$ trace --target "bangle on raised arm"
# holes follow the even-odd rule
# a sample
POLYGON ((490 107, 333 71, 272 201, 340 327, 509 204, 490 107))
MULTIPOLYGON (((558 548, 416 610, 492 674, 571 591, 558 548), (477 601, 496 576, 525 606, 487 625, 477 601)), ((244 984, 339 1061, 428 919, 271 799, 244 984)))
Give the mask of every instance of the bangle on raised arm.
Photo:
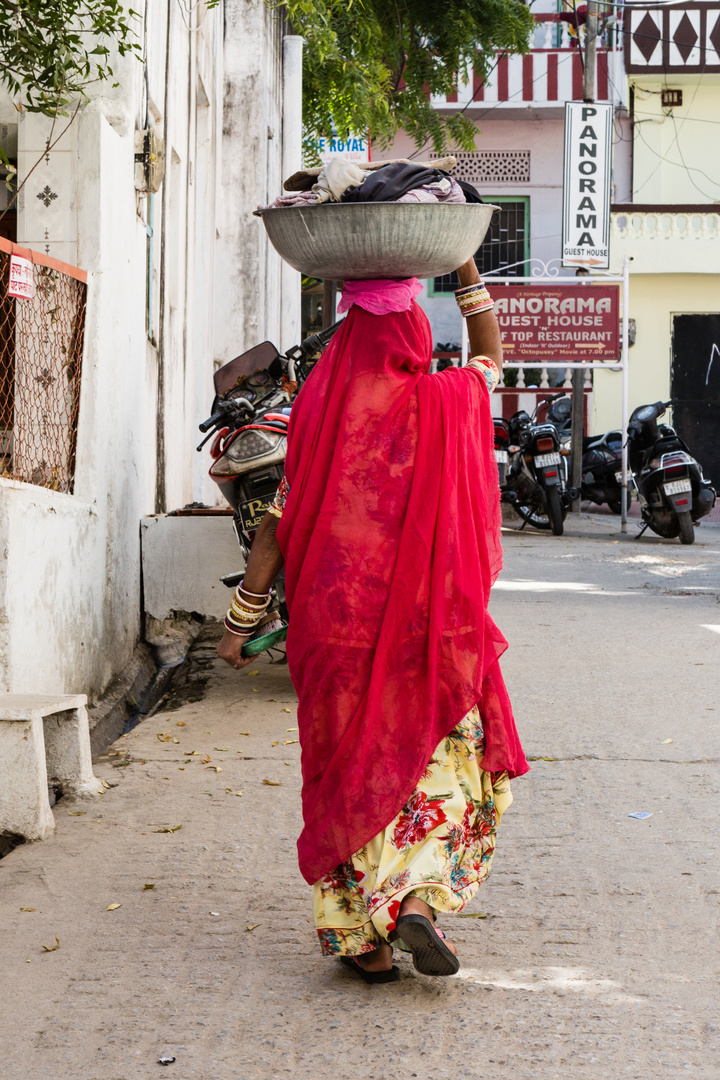
POLYGON ((479 282, 470 286, 463 287, 454 291, 456 301, 464 318, 486 311, 493 310, 494 304, 483 282, 479 282))
POLYGON ((496 363, 490 358, 483 355, 479 355, 471 358, 468 362, 468 366, 483 374, 486 380, 489 392, 491 394, 500 381, 500 372, 496 363))

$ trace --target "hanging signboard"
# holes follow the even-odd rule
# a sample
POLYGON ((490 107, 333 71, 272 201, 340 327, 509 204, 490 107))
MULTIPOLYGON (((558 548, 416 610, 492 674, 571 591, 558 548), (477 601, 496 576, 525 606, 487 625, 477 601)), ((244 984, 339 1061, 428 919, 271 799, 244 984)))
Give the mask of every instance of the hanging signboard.
POLYGON ((503 341, 504 358, 509 361, 539 361, 557 359, 617 361, 620 353, 619 306, 619 289, 617 285, 593 284, 586 279, 582 284, 552 285, 490 285, 503 341))
POLYGON ((568 267, 609 268, 609 249, 613 105, 567 102, 565 106, 565 128, 563 194, 562 265, 568 267))
POLYGON ((17 255, 12 255, 10 260, 8 286, 8 296, 26 299, 32 299, 35 295, 35 288, 32 261, 17 255))
POLYGON ((350 135, 347 139, 343 140, 336 137, 330 138, 320 137, 316 143, 319 156, 324 166, 333 158, 339 156, 353 163, 369 162, 370 158, 369 142, 367 137, 350 135))

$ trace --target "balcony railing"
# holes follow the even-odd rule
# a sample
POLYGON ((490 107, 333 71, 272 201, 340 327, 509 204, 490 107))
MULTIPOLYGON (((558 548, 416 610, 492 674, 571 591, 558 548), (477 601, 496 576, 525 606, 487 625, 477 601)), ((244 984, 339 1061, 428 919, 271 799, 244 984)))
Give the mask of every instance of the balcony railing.
MULTIPOLYGON (((556 14, 538 14, 529 53, 522 55, 498 54, 496 62, 484 83, 474 72, 467 82, 459 81, 456 93, 432 98, 433 106, 443 110, 460 110, 475 106, 481 110, 489 104, 502 108, 529 106, 558 106, 566 101, 581 100, 583 95, 583 70, 580 52, 567 24, 556 14)), ((619 101, 624 81, 622 51, 614 31, 608 31, 597 51, 596 67, 596 101, 619 101)), ((585 30, 581 27, 580 32, 582 45, 585 30)))
POLYGON ((627 204, 612 207, 610 240, 613 262, 619 262, 626 254, 631 260, 631 273, 720 273, 720 204, 682 205, 627 204))

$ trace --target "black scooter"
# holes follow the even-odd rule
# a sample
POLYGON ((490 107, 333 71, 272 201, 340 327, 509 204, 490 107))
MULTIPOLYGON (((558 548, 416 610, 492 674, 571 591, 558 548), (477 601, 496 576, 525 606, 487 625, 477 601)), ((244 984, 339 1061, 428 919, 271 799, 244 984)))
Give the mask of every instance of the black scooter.
POLYGON ((554 535, 562 535, 566 516, 574 493, 567 488, 559 435, 554 425, 550 423, 539 424, 535 422, 536 409, 532 417, 524 410, 517 411, 506 424, 495 422, 495 449, 508 452, 508 461, 501 487, 503 501, 511 503, 525 524, 530 524, 539 529, 551 529, 554 535), (502 436, 506 430, 507 440, 502 436))
POLYGON ((653 404, 640 406, 633 411, 628 426, 629 460, 639 497, 643 522, 639 536, 649 527, 658 535, 665 538, 679 537, 682 544, 692 544, 695 538, 694 524, 713 509, 716 499, 716 493, 710 481, 704 478, 701 466, 690 454, 687 446, 671 426, 657 423, 673 401, 659 402, 653 404))
MULTIPOLYGON (((584 436, 583 442, 581 499, 587 500, 598 505, 607 504, 612 513, 620 515, 622 504, 622 451, 623 439, 621 430, 611 430, 602 435, 584 436)), ((571 400, 564 392, 539 403, 544 404, 550 403, 546 419, 557 428, 564 456, 569 458, 571 441, 571 400)), ((630 509, 632 494, 628 487, 626 511, 630 509)))

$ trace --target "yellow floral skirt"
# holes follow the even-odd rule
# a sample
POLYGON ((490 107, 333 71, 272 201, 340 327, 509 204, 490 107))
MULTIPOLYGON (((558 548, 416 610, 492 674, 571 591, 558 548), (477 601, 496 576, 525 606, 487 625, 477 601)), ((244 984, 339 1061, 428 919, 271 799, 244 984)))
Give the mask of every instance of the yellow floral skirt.
POLYGON ((458 912, 470 901, 491 868, 499 819, 512 801, 507 773, 486 773, 480 766, 485 748, 479 711, 475 706, 438 747, 414 792, 398 816, 364 847, 313 886, 315 919, 323 955, 356 955, 377 949, 394 930, 403 898, 411 892, 439 912, 458 912))

